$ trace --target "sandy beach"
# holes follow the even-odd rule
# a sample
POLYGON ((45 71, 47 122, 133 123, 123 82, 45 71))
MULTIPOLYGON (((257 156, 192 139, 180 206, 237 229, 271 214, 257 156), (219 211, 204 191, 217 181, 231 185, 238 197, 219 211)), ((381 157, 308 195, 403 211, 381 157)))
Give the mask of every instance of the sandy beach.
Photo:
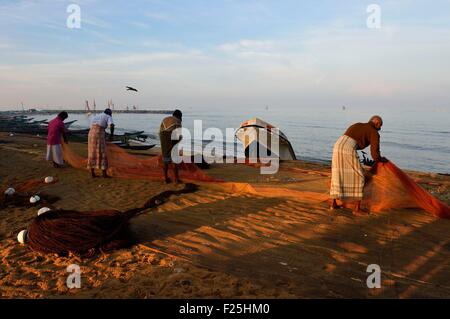
MULTIPOLYGON (((215 164, 206 172, 211 176, 230 182, 251 184, 251 188, 233 189, 209 183, 200 183, 198 192, 173 197, 156 209, 131 220, 131 229, 140 242, 131 248, 89 258, 65 257, 38 254, 17 242, 16 237, 19 231, 27 227, 36 215, 38 207, 7 207, 0 211, 0 297, 5 298, 450 298, 450 220, 436 218, 420 209, 393 210, 362 217, 354 217, 349 208, 330 213, 327 200, 330 166, 299 161, 283 162, 279 172, 272 176, 259 175, 259 168, 240 164, 215 164), (379 264, 382 270, 382 289, 367 289, 367 266, 371 264, 379 264), (71 264, 81 265, 81 289, 68 289, 66 285, 66 267, 71 264), (308 200, 308 192, 324 200, 308 200), (295 197, 296 192, 302 192, 303 198, 295 197)), ((156 181, 120 179, 92 179, 87 171, 71 168, 55 169, 45 161, 46 140, 38 137, 0 133, 0 177, 2 189, 28 181, 53 176, 59 179, 56 183, 39 187, 36 191, 60 197, 53 207, 81 211, 107 209, 125 210, 140 206, 149 198, 164 190, 182 189, 183 185, 168 185, 156 181)), ((450 176, 417 172, 407 172, 422 186, 445 203, 450 204, 450 176)), ((86 150, 86 144, 71 144, 75 149, 86 150)))

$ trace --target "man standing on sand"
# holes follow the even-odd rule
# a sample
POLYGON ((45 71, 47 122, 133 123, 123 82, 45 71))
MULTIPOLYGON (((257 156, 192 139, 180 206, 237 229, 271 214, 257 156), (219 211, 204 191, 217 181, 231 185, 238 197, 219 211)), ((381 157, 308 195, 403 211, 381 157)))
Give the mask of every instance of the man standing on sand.
POLYGON ((68 113, 64 111, 58 114, 54 119, 50 121, 48 125, 47 150, 46 161, 52 161, 55 168, 61 168, 64 164, 62 147, 61 142, 61 138, 63 138, 64 142, 67 143, 66 131, 64 122, 68 117, 68 113))
POLYGON ((114 134, 114 124, 111 109, 107 108, 103 113, 94 116, 91 122, 91 125, 88 137, 88 167, 91 171, 92 178, 98 177, 95 174, 95 169, 102 170, 102 176, 105 178, 110 177, 107 175, 108 163, 106 148, 106 136, 105 129, 110 128, 110 140, 112 141, 114 134))
POLYGON ((337 203, 336 199, 352 199, 357 201, 353 213, 356 215, 360 214, 360 206, 363 195, 363 189, 365 181, 364 172, 358 157, 357 150, 361 150, 370 145, 372 158, 376 162, 387 162, 388 160, 380 155, 380 138, 379 131, 383 124, 381 116, 373 116, 368 123, 358 123, 354 124, 348 128, 344 135, 340 137, 334 146, 332 161, 332 171, 330 195, 332 202, 331 209, 335 209, 340 208, 337 203))
POLYGON ((174 175, 175 179, 175 183, 180 183, 178 168, 178 164, 173 163, 171 155, 172 150, 175 145, 181 141, 181 137, 177 140, 172 140, 172 132, 176 129, 182 127, 182 112, 179 110, 175 110, 172 115, 165 118, 162 121, 159 132, 163 164, 163 171, 166 184, 172 182, 168 176, 169 163, 173 165, 174 175))

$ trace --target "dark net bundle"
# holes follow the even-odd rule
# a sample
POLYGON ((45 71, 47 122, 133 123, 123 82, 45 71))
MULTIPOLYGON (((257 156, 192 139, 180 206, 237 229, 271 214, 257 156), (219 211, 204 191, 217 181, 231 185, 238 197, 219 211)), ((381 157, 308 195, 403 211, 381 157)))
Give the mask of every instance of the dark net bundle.
MULTIPOLYGON (((135 155, 130 154, 126 151, 118 146, 108 142, 107 147, 107 155, 109 166, 108 173, 112 176, 121 178, 136 179, 163 180, 162 161, 162 156, 156 156, 149 158, 145 158, 135 155)), ((194 181, 213 182, 218 181, 204 172, 194 163, 181 163, 179 167, 180 169, 179 173, 181 179, 194 181)), ((63 144, 64 160, 73 167, 81 169, 86 169, 87 165, 87 159, 79 155, 71 149, 68 144, 63 144)))
POLYGON ((39 216, 34 219, 28 230, 28 243, 30 248, 34 251, 47 254, 54 253, 63 256, 71 253, 82 256, 90 257, 99 252, 105 252, 128 247, 137 242, 130 230, 129 225, 130 219, 162 204, 171 196, 195 192, 197 190, 197 186, 193 184, 186 184, 183 190, 175 191, 165 191, 153 197, 149 200, 141 207, 122 212, 115 210, 106 210, 82 212, 71 210, 53 210, 39 216))

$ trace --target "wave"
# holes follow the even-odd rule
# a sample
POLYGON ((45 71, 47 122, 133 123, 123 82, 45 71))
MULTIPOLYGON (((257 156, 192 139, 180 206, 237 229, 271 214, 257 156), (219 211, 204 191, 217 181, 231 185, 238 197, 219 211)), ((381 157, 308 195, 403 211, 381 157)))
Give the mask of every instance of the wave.
POLYGON ((403 143, 388 141, 384 140, 383 142, 382 140, 382 146, 387 146, 398 147, 398 148, 411 150, 418 151, 424 151, 440 153, 446 154, 450 153, 450 148, 441 145, 437 146, 430 146, 411 144, 406 143, 402 142, 403 143))

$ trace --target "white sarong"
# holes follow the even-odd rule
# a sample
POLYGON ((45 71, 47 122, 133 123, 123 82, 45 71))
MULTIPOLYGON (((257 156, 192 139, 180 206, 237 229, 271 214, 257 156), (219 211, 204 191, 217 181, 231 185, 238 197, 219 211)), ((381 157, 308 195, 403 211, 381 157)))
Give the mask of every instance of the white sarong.
POLYGON ((59 165, 64 165, 63 154, 61 143, 56 145, 47 145, 47 153, 46 160, 54 162, 59 165))

